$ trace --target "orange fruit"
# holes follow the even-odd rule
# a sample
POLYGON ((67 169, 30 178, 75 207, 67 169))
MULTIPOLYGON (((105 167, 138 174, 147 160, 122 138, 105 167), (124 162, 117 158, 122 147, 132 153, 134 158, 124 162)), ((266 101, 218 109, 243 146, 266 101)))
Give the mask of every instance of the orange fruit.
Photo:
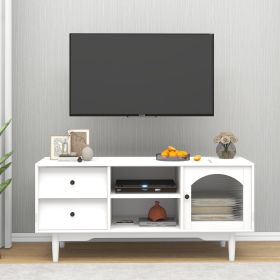
POLYGON ((168 150, 164 150, 161 152, 161 156, 168 157, 169 155, 169 151, 168 150))
POLYGON ((177 149, 176 154, 178 157, 183 157, 184 155, 184 153, 182 151, 178 150, 177 149))
POLYGON ((200 161, 201 157, 201 155, 195 155, 193 159, 195 160, 193 161, 200 161))
POLYGON ((171 151, 176 151, 176 148, 172 146, 168 146, 168 150, 171 151))
POLYGON ((188 152, 183 150, 178 150, 177 153, 178 156, 182 157, 186 157, 188 154, 188 152))
POLYGON ((187 156, 188 154, 188 152, 183 150, 184 151, 181 151, 183 155, 183 156, 187 156))
POLYGON ((169 154, 170 157, 176 157, 177 155, 176 151, 170 151, 169 154))

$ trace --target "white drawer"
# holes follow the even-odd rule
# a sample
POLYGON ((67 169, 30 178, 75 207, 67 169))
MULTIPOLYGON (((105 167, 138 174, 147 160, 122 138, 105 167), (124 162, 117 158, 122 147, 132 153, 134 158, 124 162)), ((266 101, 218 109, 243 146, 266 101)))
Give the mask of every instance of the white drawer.
POLYGON ((43 199, 39 201, 39 208, 38 225, 39 231, 60 230, 96 230, 107 229, 107 199, 56 199, 58 200, 50 199, 43 199))
POLYGON ((38 192, 39 198, 106 198, 107 196, 108 177, 107 176, 107 168, 101 167, 84 167, 82 168, 78 167, 72 168, 62 167, 56 168, 44 168, 40 169, 39 175, 38 188, 38 192))

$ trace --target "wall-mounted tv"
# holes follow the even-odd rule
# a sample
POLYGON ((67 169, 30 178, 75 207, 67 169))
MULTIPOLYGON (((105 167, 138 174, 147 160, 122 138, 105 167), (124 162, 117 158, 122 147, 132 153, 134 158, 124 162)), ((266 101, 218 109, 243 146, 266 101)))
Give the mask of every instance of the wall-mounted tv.
POLYGON ((136 116, 140 115, 153 116, 214 116, 214 34, 157 34, 149 33, 145 34, 139 33, 134 34, 118 33, 96 33, 92 34, 84 33, 71 33, 70 38, 70 116, 136 116))

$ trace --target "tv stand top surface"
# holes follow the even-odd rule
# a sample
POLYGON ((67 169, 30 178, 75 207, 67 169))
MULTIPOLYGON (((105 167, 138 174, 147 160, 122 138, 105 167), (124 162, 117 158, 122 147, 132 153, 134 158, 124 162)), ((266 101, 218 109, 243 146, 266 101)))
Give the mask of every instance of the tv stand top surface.
POLYGON ((159 161, 154 157, 95 157, 90 161, 84 161, 80 163, 76 161, 65 161, 51 160, 47 156, 36 163, 37 167, 76 167, 116 167, 120 166, 127 167, 148 167, 146 166, 155 167, 193 167, 197 166, 201 167, 205 166, 206 167, 216 166, 214 167, 234 166, 238 167, 243 166, 252 166, 255 164, 250 161, 244 158, 240 157, 236 157, 233 159, 220 159, 216 157, 204 157, 199 161, 194 161, 192 156, 189 161, 159 161))

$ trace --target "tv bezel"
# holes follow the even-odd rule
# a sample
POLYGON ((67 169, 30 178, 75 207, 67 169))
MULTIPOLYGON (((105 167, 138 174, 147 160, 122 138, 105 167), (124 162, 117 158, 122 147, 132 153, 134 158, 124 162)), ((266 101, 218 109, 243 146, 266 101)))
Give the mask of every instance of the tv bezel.
POLYGON ((214 33, 69 33, 69 116, 99 116, 104 117, 109 116, 107 117, 114 116, 119 116, 130 117, 128 116, 140 117, 144 116, 147 117, 168 116, 172 117, 187 116, 214 116, 215 107, 214 90, 214 37, 214 33), (212 96, 212 112, 208 114, 87 114, 85 113, 81 114, 77 114, 71 113, 71 36, 74 35, 88 35, 94 34, 107 35, 115 35, 119 34, 130 35, 128 34, 135 35, 137 34, 142 35, 211 35, 212 39, 212 69, 213 67, 212 76, 213 81, 212 96))

